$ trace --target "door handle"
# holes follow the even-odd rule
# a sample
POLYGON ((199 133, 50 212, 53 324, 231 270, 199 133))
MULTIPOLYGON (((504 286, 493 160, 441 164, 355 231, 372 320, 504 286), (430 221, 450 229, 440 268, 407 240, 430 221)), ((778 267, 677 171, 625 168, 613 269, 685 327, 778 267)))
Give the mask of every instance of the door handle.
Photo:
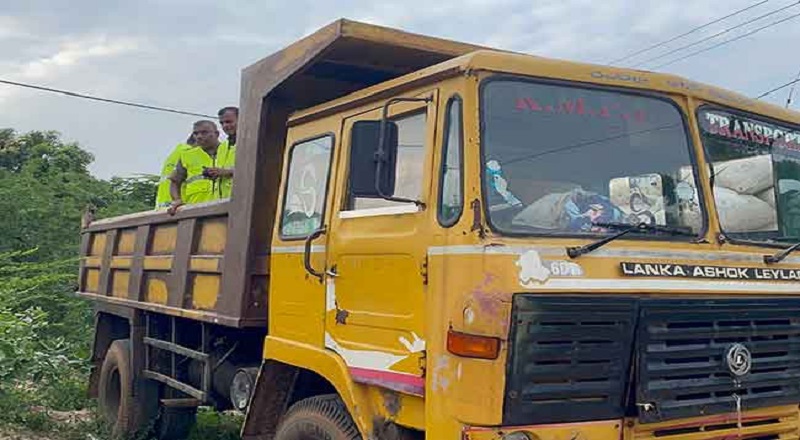
POLYGON ((311 275, 319 279, 320 282, 323 281, 324 273, 314 269, 311 263, 311 254, 312 242, 318 238, 326 233, 326 228, 327 227, 323 226, 311 233, 306 239, 304 246, 304 266, 306 271, 311 275))

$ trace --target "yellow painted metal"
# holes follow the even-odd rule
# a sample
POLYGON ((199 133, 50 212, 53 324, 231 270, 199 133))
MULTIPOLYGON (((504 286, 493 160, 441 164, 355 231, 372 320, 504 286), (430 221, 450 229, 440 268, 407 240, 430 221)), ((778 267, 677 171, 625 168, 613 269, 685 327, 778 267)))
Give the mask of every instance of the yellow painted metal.
MULTIPOLYGON (((334 137, 334 150, 325 198, 324 233, 312 243, 311 266, 325 275, 320 281, 304 269, 302 240, 280 237, 280 221, 275 221, 271 249, 259 249, 254 265, 261 283, 269 272, 268 336, 264 344, 264 357, 313 371, 333 384, 366 439, 385 420, 425 431, 427 438, 485 440, 498 438, 516 429, 529 432, 536 440, 677 438, 695 440, 730 438, 738 433, 727 426, 730 416, 690 419, 643 425, 632 419, 511 428, 502 426, 511 301, 513 292, 578 293, 601 295, 640 294, 643 288, 627 285, 619 273, 620 261, 702 264, 713 254, 717 265, 741 266, 764 255, 764 248, 741 244, 718 244, 715 238, 719 232, 707 168, 694 114, 699 104, 713 103, 800 124, 799 114, 727 91, 665 74, 567 62, 507 53, 479 50, 295 113, 288 124, 287 146, 326 134, 334 137), (565 247, 588 243, 579 238, 503 237, 486 228, 481 208, 473 212, 471 202, 481 203, 481 162, 478 95, 480 81, 498 73, 655 92, 673 101, 687 117, 700 176, 697 187, 704 193, 710 217, 704 243, 628 240, 610 242, 603 253, 589 254, 570 262, 581 268, 581 283, 554 275, 555 283, 520 284, 519 253, 535 248, 547 261, 566 262, 565 247), (420 176, 424 209, 369 215, 342 214, 347 206, 349 131, 355 121, 378 119, 388 97, 432 97, 432 103, 401 103, 390 106, 391 117, 424 112, 424 150, 420 176), (463 101, 464 213, 455 225, 443 229, 436 218, 446 100, 457 94, 463 101), (449 330, 500 338, 500 356, 492 360, 463 358, 447 353, 445 337, 449 330), (687 426, 697 432, 683 434, 687 426)), ((200 218, 189 263, 191 308, 166 307, 170 273, 177 241, 177 224, 153 224, 144 261, 144 295, 150 310, 196 319, 212 311, 220 300, 220 261, 227 240, 226 217, 200 218)), ((300 69, 326 45, 337 38, 375 42, 374 48, 398 46, 454 56, 476 49, 470 46, 396 34, 390 31, 341 21, 268 60, 276 84, 294 75, 305 75, 300 69)), ((759 282, 760 292, 746 282, 725 286, 702 280, 673 280, 648 286, 647 293, 675 297, 689 295, 747 296, 768 295, 779 283, 759 282)), ((746 412, 760 422, 742 429, 747 435, 797 439, 799 422, 796 405, 746 412)), ((85 266, 85 290, 90 293, 99 291, 101 257, 106 249, 107 234, 94 232, 85 266)), ((127 296, 129 257, 112 258, 112 303, 130 306, 127 296)), ((128 231, 121 231, 116 252, 121 255, 132 249, 128 231)), ((304 102, 320 102, 309 96, 317 88, 302 91, 304 102)), ((282 168, 284 185, 290 164, 288 153, 282 168)), ((775 267, 800 269, 800 265, 786 262, 775 267)), ((283 190, 277 205, 285 203, 283 190)))
POLYGON ((468 428, 464 430, 463 440, 502 440, 504 435, 519 432, 528 434, 532 440, 590 440, 599 439, 618 440, 622 431, 622 421, 616 420, 581 423, 505 427, 487 428, 468 428))
MULTIPOLYGON (((355 353, 369 357, 375 368, 397 373, 424 375, 424 406, 401 405, 402 411, 410 411, 401 424, 411 426, 422 421, 428 438, 459 438, 466 426, 501 426, 512 293, 526 290, 545 293, 563 291, 546 285, 531 290, 520 287, 518 253, 497 250, 537 248, 549 260, 568 260, 563 248, 587 243, 579 239, 516 238, 499 236, 486 229, 484 239, 472 228, 475 219, 468 202, 481 199, 478 105, 478 82, 498 72, 655 91, 673 100, 689 118, 695 156, 700 164, 700 187, 707 200, 713 200, 707 172, 693 114, 702 101, 723 104, 790 121, 800 121, 796 114, 712 87, 697 85, 673 76, 549 60, 511 54, 481 51, 357 92, 343 98, 294 114, 286 143, 328 132, 338 133, 327 211, 328 234, 313 244, 327 247, 312 256, 314 268, 335 268, 336 277, 327 277, 324 284, 307 275, 302 267, 302 253, 272 255, 270 297, 270 334, 302 342, 304 359, 293 361, 328 378, 340 373, 319 362, 320 356, 336 356, 352 371, 362 360, 355 353), (386 96, 420 96, 435 90, 436 103, 429 106, 422 200, 429 208, 416 213, 343 219, 339 214, 345 204, 349 128, 355 120, 376 119, 386 96), (455 226, 445 229, 437 226, 436 215, 444 100, 457 92, 464 102, 464 213, 455 226), (501 338, 501 353, 497 360, 464 359, 447 353, 445 337, 448 329, 501 338), (425 343, 425 358, 409 352, 405 342, 412 342, 415 335, 425 343), (425 77, 434 78, 433 84, 407 89, 408 82, 423 82, 425 77), (622 73, 643 78, 642 82, 619 81, 622 73), (318 325, 321 314, 325 316, 323 329, 318 325), (450 71, 450 78, 436 77, 450 71), (430 274, 426 285, 423 272, 430 274), (322 300, 334 298, 327 306, 322 300)), ((712 214, 705 243, 654 242, 629 239, 607 245, 606 249, 624 251, 625 257, 590 253, 576 262, 583 271, 582 280, 599 280, 604 287, 589 291, 599 295, 642 292, 626 289, 618 271, 620 261, 703 263, 709 254, 719 253, 718 265, 744 266, 742 257, 759 258, 764 249, 753 246, 725 244, 727 250, 737 252, 726 258, 714 238, 720 229, 712 214), (684 255, 677 262, 672 255, 684 255)), ((622 420, 529 428, 540 440, 568 438, 577 432, 585 438, 620 439, 622 420)), ((349 393, 342 393, 349 406, 374 411, 365 420, 369 432, 372 418, 391 418, 379 386, 353 383, 349 393), (372 406, 352 400, 365 387, 372 406)), ((647 292, 674 295, 755 295, 755 291, 702 289, 697 283, 654 284, 647 292)), ((470 439, 497 439, 509 429, 490 428, 467 431, 470 439)), ((394 115, 409 111, 415 104, 392 105, 394 115)), ((286 242, 276 237, 273 247, 300 246, 299 242, 286 242)), ((640 438, 643 431, 625 430, 625 438, 640 438)), ((267 342, 264 356, 275 357, 267 342)), ((766 409, 763 414, 778 414, 784 410, 766 409)), ((785 423, 799 425, 784 416, 785 423)))
POLYGON ((736 413, 723 414, 715 416, 699 417, 652 424, 639 424, 633 419, 627 425, 625 438, 638 440, 655 439, 678 440, 699 440, 749 438, 764 438, 795 439, 800 438, 800 416, 797 405, 790 405, 781 407, 769 408, 742 412, 742 429, 738 428, 737 423, 739 419, 736 413))
POLYGON ((177 224, 167 224, 165 225, 159 225, 154 227, 155 231, 152 234, 150 245, 148 249, 148 255, 157 255, 170 254, 174 251, 177 238, 177 224))
POLYGON ((102 256, 105 249, 107 236, 106 232, 98 232, 92 234, 91 241, 91 245, 89 253, 92 256, 102 256))
POLYGON ((344 402, 361 432, 370 432, 373 424, 373 413, 369 410, 371 406, 369 397, 364 391, 364 387, 357 386, 352 380, 344 360, 331 351, 322 349, 317 345, 313 345, 276 337, 270 335, 265 338, 264 349, 264 357, 313 371, 325 378, 334 388, 344 402))
POLYGON ((101 266, 101 262, 102 262, 100 257, 85 257, 83 258, 84 264, 84 266, 88 268, 100 268, 101 266))
POLYGON ((111 275, 112 279, 111 287, 111 292, 112 296, 119 298, 128 298, 128 288, 130 281, 130 272, 127 270, 113 270, 111 275))
POLYGON ((363 390, 369 398, 373 413, 379 416, 384 420, 391 421, 400 425, 419 430, 424 430, 426 426, 424 417, 425 409, 425 401, 423 397, 419 396, 414 396, 372 386, 355 385, 363 390))
POLYGON ((85 270, 85 290, 88 292, 95 293, 99 292, 99 288, 100 270, 98 269, 90 268, 85 270))
POLYGON ((119 231, 117 237, 117 243, 114 255, 131 255, 134 253, 134 249, 136 237, 136 229, 124 229, 119 231))
POLYGON ((220 218, 203 219, 200 228, 200 234, 197 247, 195 253, 204 255, 211 254, 221 254, 224 252, 227 232, 227 217, 218 217, 220 218))
POLYGON ((220 272, 220 267, 221 257, 213 256, 194 256, 190 258, 190 265, 189 270, 192 272, 207 272, 216 273, 220 272))
POLYGON ((191 277, 192 304, 194 308, 202 310, 213 310, 218 298, 220 278, 219 275, 196 274, 191 277))
POLYGON ((172 268, 173 260, 173 256, 145 256, 143 262, 143 266, 144 270, 149 271, 168 271, 172 268))
POLYGON ((109 267, 113 269, 130 269, 132 262, 132 257, 122 256, 124 257, 112 257, 109 267))
POLYGON ((156 304, 165 305, 167 304, 168 296, 168 287, 166 277, 162 278, 150 274, 146 277, 145 286, 145 301, 156 304))

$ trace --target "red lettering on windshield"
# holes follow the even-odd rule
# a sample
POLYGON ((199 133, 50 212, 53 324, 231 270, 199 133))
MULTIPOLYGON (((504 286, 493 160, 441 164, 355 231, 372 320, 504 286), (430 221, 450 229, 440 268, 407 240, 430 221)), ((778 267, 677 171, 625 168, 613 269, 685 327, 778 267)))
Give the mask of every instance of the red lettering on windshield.
POLYGON ((515 103, 515 110, 522 112, 527 112, 531 113, 536 112, 549 113, 559 115, 582 116, 607 119, 615 119, 629 122, 644 123, 647 119, 647 115, 645 111, 641 109, 634 109, 628 110, 623 108, 622 104, 618 103, 607 104, 593 108, 587 104, 584 98, 562 100, 556 103, 543 103, 532 97, 517 97, 515 103))
POLYGON ((703 130, 709 134, 759 144, 776 148, 800 151, 800 131, 790 131, 765 124, 756 121, 736 118, 731 116, 712 113, 706 113, 703 118, 703 130))

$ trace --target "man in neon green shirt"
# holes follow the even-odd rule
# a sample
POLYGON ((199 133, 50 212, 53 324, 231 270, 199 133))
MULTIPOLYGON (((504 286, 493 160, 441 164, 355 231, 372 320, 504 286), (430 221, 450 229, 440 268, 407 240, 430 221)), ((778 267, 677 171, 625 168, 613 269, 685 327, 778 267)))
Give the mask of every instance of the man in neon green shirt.
POLYGON ((194 147, 195 141, 193 133, 184 143, 178 144, 167 157, 161 169, 160 180, 157 187, 157 191, 155 209, 168 209, 172 200, 170 193, 170 188, 171 182, 170 178, 180 157, 181 152, 185 151, 194 147))
POLYGON ((172 200, 169 210, 170 214, 175 214, 178 208, 185 203, 192 204, 216 200, 222 198, 222 189, 233 176, 235 153, 226 143, 220 144, 219 135, 216 125, 213 121, 202 120, 195 123, 193 133, 197 146, 181 152, 180 156, 171 177, 170 193, 172 200))
MULTIPOLYGON (((236 149, 237 132, 238 118, 238 107, 224 107, 218 111, 219 124, 228 138, 222 142, 223 148, 228 148, 235 159, 236 149)), ((221 198, 231 198, 233 178, 221 180, 220 187, 221 192, 220 194, 221 198)), ((232 178, 233 169, 232 166, 234 162, 230 162, 231 167, 229 169, 232 178)))

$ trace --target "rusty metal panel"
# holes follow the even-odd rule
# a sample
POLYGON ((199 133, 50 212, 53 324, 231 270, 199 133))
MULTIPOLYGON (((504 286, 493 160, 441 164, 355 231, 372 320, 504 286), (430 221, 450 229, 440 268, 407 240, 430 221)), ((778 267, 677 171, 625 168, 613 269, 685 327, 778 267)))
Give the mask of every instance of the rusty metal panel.
POLYGON ((168 285, 168 300, 167 304, 172 307, 183 308, 185 305, 190 257, 190 251, 194 243, 197 222, 197 218, 189 218, 181 221, 178 226, 177 235, 177 239, 170 282, 168 285))
POLYGON ((192 274, 191 279, 190 288, 193 308, 201 310, 214 310, 218 300, 220 281, 219 275, 213 274, 192 274))
POLYGON ((114 297, 121 298, 127 298, 130 280, 130 272, 127 270, 112 270, 111 277, 112 280, 111 285, 111 293, 114 297))
POLYGON ((481 47, 345 20, 340 20, 244 69, 242 76, 236 176, 234 182, 229 221, 222 284, 227 299, 219 305, 219 313, 265 322, 264 312, 251 306, 255 279, 263 285, 264 279, 250 276, 264 271, 257 254, 269 249, 277 203, 287 120, 292 112, 344 96, 357 90, 386 81, 476 50, 481 47))
POLYGON ((114 256, 124 256, 133 255, 135 246, 136 236, 136 228, 128 228, 119 231, 117 238, 116 248, 114 252, 114 256))
POLYGON ((154 225, 147 251, 147 255, 168 255, 174 252, 177 239, 177 223, 172 224, 154 225))
POLYGON ((165 272, 152 272, 145 274, 143 283, 144 285, 144 301, 151 303, 162 305, 166 305, 168 298, 168 281, 169 273, 165 272))
POLYGON ((193 253, 196 255, 222 254, 224 252, 227 234, 227 217, 216 217, 214 218, 204 218, 199 220, 199 236, 196 248, 193 253))
POLYGON ((84 273, 83 283, 83 291, 93 293, 99 293, 100 275, 100 270, 96 268, 87 268, 84 273))
POLYGON ((340 20, 245 69, 242 75, 239 134, 236 177, 231 201, 214 202, 183 208, 174 217, 160 210, 92 222, 82 233, 91 234, 87 247, 89 256, 100 260, 100 271, 90 267, 88 258, 83 260, 83 292, 104 295, 120 292, 125 280, 125 302, 121 298, 108 298, 109 302, 185 316, 213 317, 234 326, 265 326, 269 267, 269 251, 278 196, 288 117, 294 112, 415 71, 481 48, 476 46, 412 34, 376 26, 340 20), (126 275, 112 275, 112 269, 120 273, 126 268, 126 275))
POLYGON ((92 233, 90 240, 91 243, 89 253, 88 255, 95 256, 102 256, 106 243, 106 235, 103 231, 98 233, 92 233))

